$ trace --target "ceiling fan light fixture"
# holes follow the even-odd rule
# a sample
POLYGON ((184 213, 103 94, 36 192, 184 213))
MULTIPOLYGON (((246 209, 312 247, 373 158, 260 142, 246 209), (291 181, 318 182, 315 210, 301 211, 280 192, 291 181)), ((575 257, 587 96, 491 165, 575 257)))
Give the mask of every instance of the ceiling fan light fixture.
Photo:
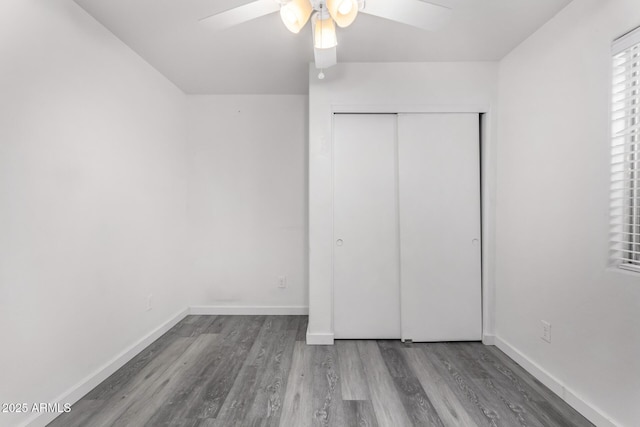
POLYGON ((284 3, 282 3, 280 10, 281 19, 288 30, 295 34, 299 33, 301 29, 305 26, 313 10, 309 0, 291 0, 284 3))
POLYGON ((348 15, 351 11, 353 6, 353 2, 351 1, 342 1, 342 2, 338 8, 338 10, 339 14, 344 15, 348 15))
POLYGON ((359 7, 358 0, 327 0, 326 3, 329 13, 335 22, 339 27, 344 28, 353 23, 357 16, 359 7))
POLYGON ((337 46, 337 39, 335 25, 333 19, 329 16, 323 19, 322 18, 320 13, 314 15, 313 22, 314 47, 318 49, 329 49, 337 46))

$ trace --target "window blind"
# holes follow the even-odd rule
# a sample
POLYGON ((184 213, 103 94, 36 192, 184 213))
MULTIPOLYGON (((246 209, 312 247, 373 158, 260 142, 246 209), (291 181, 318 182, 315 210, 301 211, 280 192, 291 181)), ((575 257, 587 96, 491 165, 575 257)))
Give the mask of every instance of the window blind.
POLYGON ((616 40, 613 44, 613 74, 611 138, 611 230, 610 249, 611 263, 617 267, 640 271, 640 27, 616 40))

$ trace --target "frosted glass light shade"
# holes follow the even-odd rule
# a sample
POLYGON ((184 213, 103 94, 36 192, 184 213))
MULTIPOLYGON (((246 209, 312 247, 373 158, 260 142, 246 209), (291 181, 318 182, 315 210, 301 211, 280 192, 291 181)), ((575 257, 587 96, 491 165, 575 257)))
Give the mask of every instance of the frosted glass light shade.
POLYGON ((329 13, 337 25, 342 28, 349 26, 355 19, 358 13, 358 0, 327 0, 326 3, 329 13))
POLYGON ((337 46, 332 48, 319 49, 315 48, 314 51, 315 67, 318 69, 326 69, 331 67, 337 64, 337 46))
POLYGON ((306 24, 313 10, 309 0, 291 0, 281 5, 280 14, 281 18, 287 29, 293 33, 297 34, 306 24))
POLYGON ((320 19, 319 14, 315 14, 313 22, 314 26, 314 47, 320 49, 325 49, 337 46, 337 39, 334 21, 330 16, 325 19, 320 19))

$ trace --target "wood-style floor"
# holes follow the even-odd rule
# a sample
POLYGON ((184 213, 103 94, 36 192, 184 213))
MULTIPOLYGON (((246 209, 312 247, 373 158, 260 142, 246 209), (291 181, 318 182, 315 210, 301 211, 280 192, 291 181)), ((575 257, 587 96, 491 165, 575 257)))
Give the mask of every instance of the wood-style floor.
POLYGON ((478 343, 403 344, 399 341, 337 341, 335 346, 308 346, 304 344, 307 316, 189 316, 74 405, 71 412, 58 417, 50 426, 60 427, 89 426, 161 426, 184 427, 277 426, 295 427, 310 426, 509 426, 551 427, 592 426, 588 421, 496 348, 478 343))

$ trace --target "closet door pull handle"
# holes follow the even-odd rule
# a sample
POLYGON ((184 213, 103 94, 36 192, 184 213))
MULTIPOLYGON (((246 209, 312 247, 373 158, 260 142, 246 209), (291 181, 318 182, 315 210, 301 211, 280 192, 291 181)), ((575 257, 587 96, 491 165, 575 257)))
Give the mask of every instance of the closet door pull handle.
POLYGON ((343 241, 342 239, 338 239, 336 242, 337 247, 338 246, 342 246, 343 245, 343 241))

